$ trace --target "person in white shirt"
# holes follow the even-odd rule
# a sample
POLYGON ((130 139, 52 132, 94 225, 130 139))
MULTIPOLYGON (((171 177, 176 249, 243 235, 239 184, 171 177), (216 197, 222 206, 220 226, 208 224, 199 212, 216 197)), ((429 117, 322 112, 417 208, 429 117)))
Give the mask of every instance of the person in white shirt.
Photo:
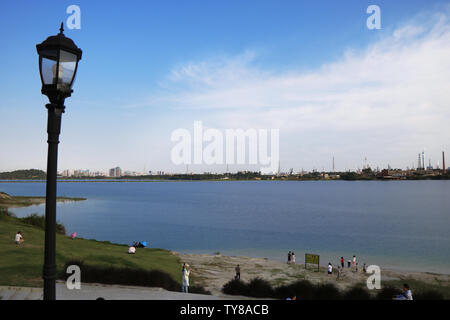
POLYGON ((403 287, 403 294, 399 295, 394 298, 396 300, 413 300, 412 293, 410 289, 408 284, 404 284, 403 287))
POLYGON ((23 242, 24 241, 23 239, 23 235, 22 237, 21 231, 18 231, 16 235, 15 236, 15 240, 16 244, 19 244, 23 242))
POLYGON ((189 277, 191 270, 191 269, 188 264, 185 264, 185 265, 182 272, 182 292, 187 293, 188 293, 189 281, 189 277))
POLYGON ((332 274, 332 270, 333 268, 331 263, 329 263, 328 266, 328 274, 332 274))
POLYGON ((137 249, 133 246, 131 246, 130 248, 129 246, 128 253, 131 254, 135 254, 136 250, 137 249))

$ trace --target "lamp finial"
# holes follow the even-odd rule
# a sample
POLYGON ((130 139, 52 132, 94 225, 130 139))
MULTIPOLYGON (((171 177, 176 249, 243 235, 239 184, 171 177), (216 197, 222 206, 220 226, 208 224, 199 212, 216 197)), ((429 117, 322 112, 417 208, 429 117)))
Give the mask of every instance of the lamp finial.
POLYGON ((64 29, 63 26, 63 22, 61 22, 60 30, 60 34, 63 34, 64 29))

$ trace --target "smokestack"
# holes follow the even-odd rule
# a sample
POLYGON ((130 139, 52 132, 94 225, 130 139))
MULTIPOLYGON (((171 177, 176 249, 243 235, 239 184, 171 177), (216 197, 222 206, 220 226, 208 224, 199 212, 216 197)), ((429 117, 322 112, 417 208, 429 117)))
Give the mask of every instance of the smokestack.
POLYGON ((422 153, 422 169, 425 169, 424 154, 424 150, 422 153))
POLYGON ((443 174, 446 174, 445 157, 445 154, 443 150, 442 152, 442 160, 443 170, 443 174))

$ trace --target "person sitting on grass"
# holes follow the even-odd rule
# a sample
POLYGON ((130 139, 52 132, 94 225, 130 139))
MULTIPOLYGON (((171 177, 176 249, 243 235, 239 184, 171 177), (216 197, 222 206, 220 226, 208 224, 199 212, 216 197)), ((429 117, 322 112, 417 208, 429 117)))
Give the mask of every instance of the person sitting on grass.
POLYGON ((133 246, 131 246, 130 248, 129 246, 128 253, 131 254, 135 254, 136 250, 137 249, 133 246))
POLYGON ((24 241, 21 231, 18 231, 16 235, 15 236, 15 243, 18 245, 24 241))
POLYGON ((394 297, 394 300, 413 300, 412 293, 410 289, 408 284, 404 284, 403 287, 403 293, 394 297))

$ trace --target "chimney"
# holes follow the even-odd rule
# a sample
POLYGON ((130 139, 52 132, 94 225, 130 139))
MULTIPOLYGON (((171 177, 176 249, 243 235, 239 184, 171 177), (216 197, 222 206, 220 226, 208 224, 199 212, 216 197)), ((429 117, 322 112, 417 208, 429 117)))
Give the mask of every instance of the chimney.
POLYGON ((445 159, 445 154, 443 150, 442 153, 442 160, 443 170, 443 174, 446 174, 446 170, 445 159))

